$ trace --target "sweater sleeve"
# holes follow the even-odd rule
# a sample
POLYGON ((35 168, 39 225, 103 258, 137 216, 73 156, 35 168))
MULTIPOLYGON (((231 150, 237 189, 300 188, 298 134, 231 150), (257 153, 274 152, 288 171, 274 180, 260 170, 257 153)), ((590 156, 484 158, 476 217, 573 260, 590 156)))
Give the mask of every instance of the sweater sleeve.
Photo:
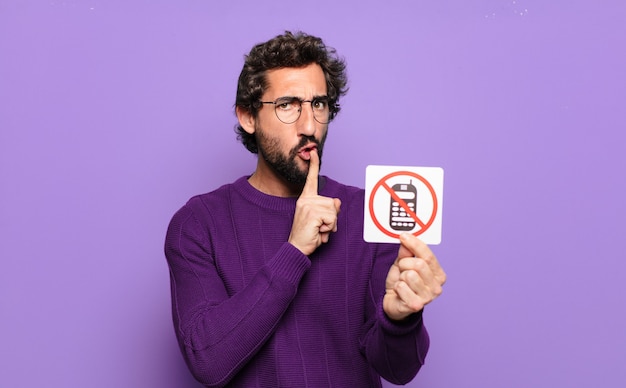
POLYGON ((368 316, 361 340, 361 350, 372 367, 386 380, 395 384, 406 384, 414 378, 423 364, 429 347, 429 337, 422 318, 422 311, 412 315, 402 322, 391 321, 383 311, 384 286, 387 273, 397 254, 398 245, 386 244, 378 244, 375 255, 370 286, 370 294, 366 303, 366 309, 368 316))
POLYGON ((189 368, 196 378, 207 386, 224 386, 249 361, 272 334, 285 311, 295 296, 298 283, 311 264, 309 259, 289 243, 284 243, 272 258, 259 269, 248 285, 234 295, 228 295, 213 256, 206 227, 200 224, 187 204, 173 216, 168 229, 165 244, 165 252, 170 270, 173 319, 179 345, 189 368))

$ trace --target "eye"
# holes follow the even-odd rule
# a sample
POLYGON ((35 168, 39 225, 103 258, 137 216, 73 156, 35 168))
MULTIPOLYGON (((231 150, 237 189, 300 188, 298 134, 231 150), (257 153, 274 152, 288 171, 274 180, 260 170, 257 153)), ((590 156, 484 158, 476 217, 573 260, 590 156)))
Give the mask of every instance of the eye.
POLYGON ((313 109, 323 111, 321 110, 325 110, 328 106, 328 101, 325 99, 316 99, 311 102, 313 109))
POLYGON ((276 108, 283 111, 289 111, 297 108, 297 100, 292 98, 283 98, 276 100, 275 105, 276 103, 276 108))

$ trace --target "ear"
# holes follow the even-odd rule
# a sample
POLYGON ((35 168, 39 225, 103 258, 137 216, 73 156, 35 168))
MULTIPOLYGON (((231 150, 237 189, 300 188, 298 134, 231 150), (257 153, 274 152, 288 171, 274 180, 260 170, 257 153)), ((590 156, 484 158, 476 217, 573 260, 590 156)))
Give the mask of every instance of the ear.
POLYGON ((243 108, 237 105, 236 110, 236 114, 240 125, 247 133, 252 134, 255 132, 255 119, 249 110, 243 108))

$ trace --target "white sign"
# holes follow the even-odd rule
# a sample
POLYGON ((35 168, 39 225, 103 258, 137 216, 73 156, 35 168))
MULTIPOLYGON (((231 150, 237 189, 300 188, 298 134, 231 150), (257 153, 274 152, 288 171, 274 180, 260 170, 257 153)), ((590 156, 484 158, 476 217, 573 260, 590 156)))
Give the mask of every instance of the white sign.
POLYGON ((413 234, 427 244, 439 244, 441 240, 442 217, 443 181, 443 169, 438 167, 375 166, 371 165, 366 168, 364 240, 368 242, 381 242, 398 243, 399 236, 403 233, 413 234))

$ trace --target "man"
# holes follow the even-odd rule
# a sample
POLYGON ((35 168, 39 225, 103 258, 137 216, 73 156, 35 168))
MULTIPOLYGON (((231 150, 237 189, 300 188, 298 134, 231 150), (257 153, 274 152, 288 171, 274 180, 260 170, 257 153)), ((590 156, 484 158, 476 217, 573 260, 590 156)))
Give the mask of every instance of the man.
POLYGON ((423 307, 439 296, 446 276, 429 248, 412 235, 402 235, 399 244, 370 244, 362 241, 364 191, 318 175, 329 123, 339 110, 339 99, 346 91, 345 64, 316 36, 286 33, 253 48, 246 60, 239 79, 236 102, 239 137, 249 150, 259 154, 255 173, 211 192, 193 198, 174 215, 168 230, 165 249, 170 269, 174 326, 183 355, 193 375, 207 386, 256 387, 381 387, 381 377, 398 385, 410 382, 423 364, 430 342, 422 320, 423 307))

